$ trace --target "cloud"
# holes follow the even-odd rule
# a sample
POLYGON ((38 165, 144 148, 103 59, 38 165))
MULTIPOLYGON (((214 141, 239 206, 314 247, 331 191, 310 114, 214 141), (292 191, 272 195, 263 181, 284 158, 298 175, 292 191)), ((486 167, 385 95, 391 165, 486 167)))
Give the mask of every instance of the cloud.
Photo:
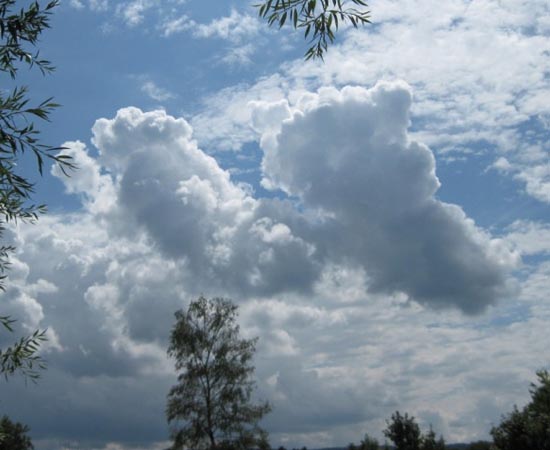
POLYGON ((526 167, 522 167, 515 177, 525 183, 525 189, 528 194, 541 201, 541 202, 550 203, 550 162, 540 164, 534 164, 526 167))
POLYGON ((258 201, 239 185, 232 183, 228 172, 221 169, 215 160, 200 150, 191 136, 191 127, 182 119, 176 119, 161 111, 143 113, 135 108, 127 108, 119 111, 115 119, 98 119, 93 129, 93 142, 99 149, 101 161, 119 182, 118 205, 126 220, 132 220, 136 227, 146 230, 153 243, 168 257, 185 260, 190 271, 196 274, 200 283, 205 283, 234 292, 272 292, 290 289, 307 290, 316 276, 318 264, 312 256, 315 246, 295 235, 285 222, 287 218, 282 215, 272 216, 280 206, 276 203, 258 201))
POLYGON ((70 0, 69 3, 70 6, 76 9, 81 10, 85 9, 86 5, 91 11, 98 12, 103 12, 108 10, 109 4, 108 0, 89 0, 85 2, 84 0, 70 0))
POLYGON ((289 289, 310 290, 325 264, 356 262, 366 269, 370 289, 375 292, 403 292, 412 299, 436 307, 455 306, 469 313, 477 313, 509 292, 505 278, 516 257, 469 220, 458 206, 441 203, 434 197, 438 187, 433 156, 425 146, 408 140, 407 131, 411 95, 408 87, 399 83, 381 83, 371 90, 359 88, 325 89, 303 101, 304 111, 295 110, 292 118, 284 120, 278 133, 281 118, 291 110, 277 101, 272 107, 256 103, 253 114, 255 126, 268 129, 262 136, 264 184, 273 189, 278 188, 301 200, 306 210, 316 211, 320 221, 299 213, 288 200, 283 202, 255 198, 231 181, 229 174, 197 147, 188 124, 161 111, 144 113, 135 108, 121 109, 113 120, 101 119, 95 124, 93 142, 98 147, 102 163, 118 179, 118 207, 152 238, 154 244, 168 257, 186 260, 190 272, 232 292, 276 293, 289 289))
POLYGON ((524 255, 550 254, 550 226, 548 223, 540 222, 534 222, 523 220, 519 220, 514 222, 508 227, 505 239, 510 242, 524 255))
POLYGON ((259 34, 260 28, 262 25, 257 18, 247 14, 242 14, 232 8, 230 15, 213 20, 207 24, 201 24, 196 27, 193 33, 196 37, 208 38, 211 37, 216 37, 238 43, 251 38, 259 34))
POLYGON ((84 8, 84 4, 79 0, 70 0, 69 5, 74 8, 77 9, 82 9, 84 8))
POLYGON ((161 28, 163 31, 163 35, 166 37, 186 31, 190 30, 196 23, 190 19, 186 14, 176 19, 171 19, 162 24, 161 28))
POLYGON ((105 11, 109 8, 109 4, 108 0, 89 0, 89 6, 92 11, 100 12, 101 11, 105 11))
POLYGON ((379 83, 372 89, 346 87, 340 91, 333 89, 323 89, 314 97, 308 96, 309 102, 303 111, 295 111, 292 117, 283 121, 279 133, 268 132, 262 136, 264 184, 268 188, 281 190, 300 199, 305 208, 319 209, 326 226, 319 227, 328 235, 317 246, 333 258, 359 263, 365 268, 372 292, 403 292, 416 301, 436 307, 456 306, 469 313, 477 313, 506 294, 507 268, 514 264, 514 257, 475 225, 459 207, 441 202, 434 197, 440 184, 435 174, 434 156, 427 147, 408 138, 409 114, 412 99, 409 87, 401 83, 379 83))
POLYGON ((488 168, 497 170, 500 174, 510 174, 517 180, 521 181, 525 186, 525 192, 529 195, 544 203, 550 203, 550 164, 547 160, 549 157, 547 152, 550 152, 550 145, 544 145, 546 146, 536 147, 523 146, 521 151, 514 158, 514 162, 512 163, 504 157, 500 157, 488 168))
POLYGON ((216 38, 226 40, 236 44, 241 43, 252 38, 260 33, 262 25, 258 19, 248 14, 243 14, 232 8, 230 15, 217 18, 208 23, 198 23, 184 15, 179 18, 168 21, 162 26, 166 37, 185 31, 191 31, 192 35, 197 38, 216 38))
POLYGON ((141 91, 148 95, 152 99, 156 101, 161 102, 169 100, 175 98, 174 94, 163 88, 156 85, 153 81, 148 80, 144 81, 141 87, 141 91))
POLYGON ((88 155, 85 144, 79 141, 74 142, 67 142, 63 144, 64 149, 60 154, 70 156, 78 169, 66 176, 57 165, 53 165, 51 171, 52 175, 63 180, 65 187, 65 191, 70 194, 78 194, 82 198, 84 206, 93 212, 107 212, 113 205, 115 195, 113 181, 109 176, 101 173, 101 169, 97 161, 88 155))
POLYGON ((160 27, 163 31, 163 35, 167 37, 184 32, 189 32, 195 39, 210 39, 214 38, 223 40, 230 43, 229 47, 221 58, 222 62, 230 65, 247 64, 251 64, 251 56, 255 53, 257 45, 257 38, 260 34, 264 26, 257 18, 250 15, 241 13, 233 8, 228 16, 219 17, 214 19, 208 23, 198 23, 192 19, 187 15, 183 15, 177 18, 171 18, 163 23, 160 27))
POLYGON ((257 102, 267 102, 282 101, 288 103, 286 96, 287 90, 284 78, 278 74, 260 80, 256 84, 245 89, 238 86, 224 89, 211 96, 206 97, 203 101, 204 106, 201 111, 194 115, 190 121, 193 127, 197 140, 208 150, 239 150, 245 142, 255 142, 260 135, 253 129, 251 113, 257 102))
POLYGON ((133 0, 128 2, 124 2, 116 6, 116 14, 119 15, 128 26, 133 27, 141 24, 144 19, 146 12, 154 6, 154 3, 149 0, 133 0))
POLYGON ((222 62, 231 65, 249 65, 252 61, 251 57, 254 53, 256 49, 253 45, 249 44, 245 44, 245 45, 234 47, 228 50, 227 54, 222 58, 222 62))
POLYGON ((489 168, 495 169, 495 170, 503 172, 507 172, 511 170, 512 166, 508 160, 504 157, 500 157, 495 160, 495 161, 489 168))
MULTIPOLYGON (((110 13, 109 21, 113 22, 115 20, 121 21, 126 27, 133 28, 139 25, 145 28, 145 24, 151 19, 161 22, 167 21, 167 18, 180 8, 187 1, 183 0, 165 0, 162 2, 157 2, 150 0, 128 0, 117 2, 111 2, 108 0, 70 0, 70 6, 79 10, 84 10, 86 6, 90 11, 100 14, 110 13)), ((103 28, 107 25, 103 23, 103 28)))

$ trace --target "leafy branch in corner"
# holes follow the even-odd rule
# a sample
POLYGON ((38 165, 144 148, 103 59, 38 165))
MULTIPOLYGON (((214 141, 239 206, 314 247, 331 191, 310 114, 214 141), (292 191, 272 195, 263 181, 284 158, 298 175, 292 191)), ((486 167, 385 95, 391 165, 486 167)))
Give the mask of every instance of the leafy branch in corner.
MULTIPOLYGON (((39 371, 45 369, 46 365, 44 361, 38 354, 41 343, 47 340, 45 330, 36 330, 31 335, 23 337, 13 345, 5 349, 0 349, 0 372, 4 374, 5 379, 17 372, 23 375, 24 379, 29 379, 34 382, 38 379, 40 375, 39 371)), ((9 331, 13 332, 12 326, 16 321, 7 316, 0 316, 0 324, 9 331)))

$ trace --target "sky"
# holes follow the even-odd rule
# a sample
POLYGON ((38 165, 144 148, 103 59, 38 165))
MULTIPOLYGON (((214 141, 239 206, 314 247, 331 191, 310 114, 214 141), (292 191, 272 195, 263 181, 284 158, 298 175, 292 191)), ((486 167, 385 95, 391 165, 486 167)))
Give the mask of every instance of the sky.
POLYGON ((323 61, 303 61, 307 46, 299 32, 269 29, 249 2, 201 0, 64 0, 40 43, 40 53, 58 67, 48 78, 21 70, 18 82, 28 84, 36 101, 52 96, 63 105, 41 129, 46 143, 65 146, 80 168, 68 178, 54 166, 38 179, 33 160, 22 161, 21 170, 36 179, 36 201, 48 203, 49 212, 33 225, 20 224, 7 230, 3 238, 16 246, 1 312, 20 319, 18 333, 47 328, 48 339, 42 350, 49 366, 36 386, 15 378, 2 384, 1 411, 30 426, 35 449, 160 450, 168 445, 169 430, 165 417, 166 395, 178 376, 166 352, 175 312, 200 295, 230 297, 238 306, 242 336, 259 338, 255 360, 258 398, 270 401, 274 409, 263 421, 273 445, 326 447, 358 442, 366 432, 380 439, 387 419, 397 410, 414 415, 425 431, 430 425, 450 443, 484 439, 504 414, 527 403, 536 371, 549 367, 550 259, 550 5, 544 0, 379 0, 369 3, 373 23, 358 30, 344 27, 323 61))

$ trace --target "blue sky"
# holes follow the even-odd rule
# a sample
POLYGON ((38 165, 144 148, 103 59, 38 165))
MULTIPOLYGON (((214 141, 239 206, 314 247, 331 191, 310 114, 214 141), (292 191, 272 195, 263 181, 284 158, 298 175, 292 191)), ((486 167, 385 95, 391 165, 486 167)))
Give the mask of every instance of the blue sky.
MULTIPOLYGON (((366 432, 379 438, 386 420, 395 410, 406 411, 453 442, 486 438, 502 414, 528 401, 528 387, 537 370, 548 366, 547 331, 550 314, 550 145, 550 8, 545 0, 382 0, 371 5, 373 24, 359 30, 343 29, 323 61, 302 61, 306 46, 299 32, 269 30, 248 2, 65 0, 57 10, 39 48, 58 68, 49 78, 21 72, 21 82, 29 84, 34 99, 52 96, 63 105, 42 129, 45 142, 66 146, 81 168, 68 179, 53 168, 37 181, 36 199, 48 203, 50 212, 34 225, 20 225, 6 234, 17 246, 5 301, 5 312, 19 318, 23 329, 48 328, 49 340, 43 352, 50 364, 38 386, 27 386, 19 379, 4 385, 3 410, 12 417, 30 425, 37 450, 68 448, 128 450, 165 448, 168 432, 164 416, 166 393, 177 377, 165 352, 174 312, 199 295, 232 297, 239 305, 243 334, 260 338, 256 360, 258 395, 273 403, 273 412, 264 420, 273 445, 323 447, 358 441, 366 432)), ((23 162, 23 170, 33 174, 32 160, 23 162)))

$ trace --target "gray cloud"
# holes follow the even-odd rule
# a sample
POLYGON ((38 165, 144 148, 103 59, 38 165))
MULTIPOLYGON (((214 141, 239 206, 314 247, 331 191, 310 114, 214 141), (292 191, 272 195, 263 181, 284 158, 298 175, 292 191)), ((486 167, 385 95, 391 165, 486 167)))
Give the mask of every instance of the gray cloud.
POLYGON ((128 108, 118 112, 113 120, 100 119, 94 127, 94 140, 108 169, 119 179, 118 205, 126 220, 133 219, 135 224, 146 229, 154 244, 168 257, 185 260, 189 270, 199 277, 199 290, 206 281, 231 292, 272 293, 289 289, 307 289, 315 277, 317 269, 313 256, 315 248, 306 241, 293 235, 292 230, 282 221, 269 217, 263 204, 231 181, 229 173, 221 169, 215 160, 200 150, 191 138, 191 129, 185 121, 171 117, 160 111, 144 113, 134 108, 128 108))
POLYGON ((280 188, 290 195, 298 197, 306 208, 319 209, 326 219, 321 227, 331 231, 333 239, 324 239, 320 244, 327 258, 337 258, 361 264, 365 268, 372 292, 403 292, 418 302, 436 307, 456 306, 467 313, 477 313, 507 294, 506 277, 514 258, 500 242, 493 240, 473 223, 458 206, 440 202, 435 195, 440 184, 435 174, 435 159, 427 147, 408 138, 409 114, 412 96, 408 87, 401 83, 380 83, 371 90, 361 88, 325 89, 311 99, 304 109, 295 111, 292 117, 283 121, 279 132, 274 126, 262 138, 265 155, 263 162, 264 184, 272 188, 280 188))
POLYGON ((146 229, 154 244, 169 258, 186 260, 187 268, 201 281, 240 294, 272 294, 289 290, 310 290, 324 264, 330 263, 355 262, 365 267, 371 292, 404 292, 413 300, 436 307, 457 307, 468 313, 477 313, 507 294, 506 276, 515 256, 473 224, 458 206, 439 202, 435 195, 439 186, 433 155, 427 147, 409 140, 407 135, 411 94, 406 85, 381 83, 370 91, 361 88, 325 89, 317 95, 308 94, 303 111, 295 109, 292 117, 281 122, 281 102, 273 104, 274 114, 262 104, 255 104, 254 121, 266 130, 262 136, 264 185, 279 188, 302 201, 306 211, 318 211, 318 216, 299 213, 292 205, 266 199, 256 199, 231 181, 229 173, 221 169, 213 158, 203 153, 192 139, 190 125, 161 111, 143 113, 134 107, 121 110, 114 119, 100 119, 94 127, 94 142, 101 154, 101 160, 118 181, 118 206, 125 219, 133 218, 136 226, 146 229))

